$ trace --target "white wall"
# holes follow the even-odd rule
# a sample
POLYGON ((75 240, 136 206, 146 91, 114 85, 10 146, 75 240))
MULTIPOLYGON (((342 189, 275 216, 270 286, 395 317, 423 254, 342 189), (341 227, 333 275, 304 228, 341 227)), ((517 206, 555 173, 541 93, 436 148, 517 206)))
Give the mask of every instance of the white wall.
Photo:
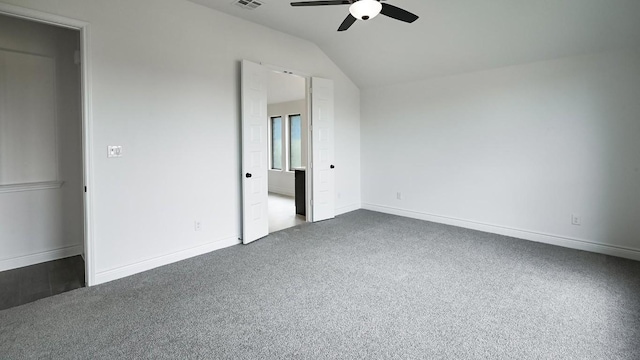
POLYGON ((285 73, 278 70, 268 71, 267 102, 269 104, 273 104, 294 101, 304 99, 306 95, 306 78, 299 76, 285 73))
POLYGON ((40 55, 55 59, 57 135, 40 132, 43 136, 56 137, 58 139, 42 139, 56 144, 58 163, 58 179, 65 182, 61 188, 43 190, 12 192, 0 192, 0 271, 81 253, 83 246, 82 179, 82 165, 80 105, 80 76, 79 67, 74 64, 74 51, 79 47, 79 32, 66 29, 57 28, 9 17, 1 17, 0 22, 0 48, 8 50, 40 55))
POLYGON ((0 185, 4 191, 8 185, 57 181, 59 177, 58 170, 56 135, 56 58, 35 54, 29 54, 11 50, 0 49, 0 108, 0 185))
POLYGON ((337 202, 338 211, 360 207, 359 90, 316 46, 306 41, 247 22, 186 1, 166 0, 116 0, 112 1, 62 0, 2 0, 8 3, 89 22, 91 27, 93 150, 94 187, 93 192, 96 282, 103 282, 237 242, 240 230, 239 64, 241 59, 264 62, 335 80, 336 89, 336 157, 342 164, 343 171, 336 171, 336 186, 342 197, 337 202), (107 145, 123 145, 124 157, 115 159, 106 158, 107 145), (194 232, 194 220, 202 221, 202 231, 194 232))
MULTIPOLYGON (((307 166, 308 153, 307 149, 308 145, 308 126, 307 105, 306 100, 298 100, 268 105, 268 118, 281 116, 284 122, 288 121, 288 115, 300 114, 302 123, 302 168, 307 166)), ((295 172, 282 170, 269 170, 269 182, 268 186, 269 192, 272 192, 291 196, 295 196, 295 172)), ((285 164, 284 159, 282 164, 285 164)))
POLYGON ((530 64, 443 78, 362 90, 362 154, 363 204, 366 208, 517 236, 524 238, 640 259, 640 161, 640 52, 583 56, 530 64), (570 224, 573 212, 581 217, 581 227, 570 224), (397 200, 397 192, 402 192, 402 200, 397 200))

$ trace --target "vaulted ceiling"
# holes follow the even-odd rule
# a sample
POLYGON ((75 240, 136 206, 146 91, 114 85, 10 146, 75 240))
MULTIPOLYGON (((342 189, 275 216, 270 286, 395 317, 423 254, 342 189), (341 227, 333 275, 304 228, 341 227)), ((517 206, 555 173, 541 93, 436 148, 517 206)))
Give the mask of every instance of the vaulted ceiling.
POLYGON ((360 88, 443 76, 583 54, 624 49, 640 49, 640 0, 387 0, 388 3, 404 8, 420 16, 414 24, 408 24, 381 15, 367 22, 359 21, 346 32, 336 32, 338 27, 348 13, 348 5, 308 7, 292 7, 285 0, 264 0, 264 5, 254 10, 243 9, 233 4, 231 0, 189 0, 237 17, 315 42, 360 88))

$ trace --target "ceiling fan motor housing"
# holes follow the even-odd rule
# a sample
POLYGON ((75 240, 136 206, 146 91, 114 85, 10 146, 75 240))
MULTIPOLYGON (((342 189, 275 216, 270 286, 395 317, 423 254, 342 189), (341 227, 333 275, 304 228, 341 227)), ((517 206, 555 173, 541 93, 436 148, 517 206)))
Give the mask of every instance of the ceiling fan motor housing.
POLYGON ((360 0, 355 2, 350 6, 349 10, 352 15, 356 18, 360 20, 366 20, 371 19, 380 14, 382 9, 382 5, 379 1, 375 0, 360 0))

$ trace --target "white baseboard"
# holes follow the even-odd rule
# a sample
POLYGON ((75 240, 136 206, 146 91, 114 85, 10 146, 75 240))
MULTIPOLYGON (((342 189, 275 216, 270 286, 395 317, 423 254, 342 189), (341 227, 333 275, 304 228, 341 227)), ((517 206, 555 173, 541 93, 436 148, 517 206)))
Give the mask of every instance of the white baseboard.
POLYGON ((241 243, 237 236, 219 240, 192 248, 146 260, 133 264, 97 273, 95 276, 95 283, 91 285, 96 285, 122 278, 176 262, 200 255, 231 246, 236 245, 241 243))
POLYGON ((0 260, 0 271, 3 271, 32 265, 78 255, 83 253, 83 245, 73 245, 60 248, 23 256, 0 260))
POLYGON ((425 213, 385 206, 366 203, 363 203, 363 209, 406 217, 450 225, 523 239, 543 243, 564 247, 625 258, 640 261, 640 250, 636 249, 616 246, 580 239, 518 229, 455 218, 425 213))
POLYGON ((340 207, 335 209, 335 212, 336 216, 360 209, 361 209, 361 204, 357 203, 359 204, 353 204, 340 207))

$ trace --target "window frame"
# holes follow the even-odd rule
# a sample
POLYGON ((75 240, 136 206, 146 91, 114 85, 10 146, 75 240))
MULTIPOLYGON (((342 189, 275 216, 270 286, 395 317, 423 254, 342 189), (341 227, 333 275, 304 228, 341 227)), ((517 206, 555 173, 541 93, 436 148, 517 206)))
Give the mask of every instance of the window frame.
POLYGON ((287 135, 286 140, 287 146, 287 151, 286 155, 287 161, 287 172, 293 172, 298 169, 302 169, 302 166, 299 167, 295 167, 295 168, 291 166, 291 158, 292 154, 291 147, 292 128, 291 124, 292 122, 292 118, 298 116, 300 123, 300 161, 302 165, 302 149, 303 127, 302 114, 299 113, 289 114, 287 116, 286 128, 287 126, 287 135))
POLYGON ((282 158, 281 161, 281 168, 274 168, 274 160, 275 156, 274 151, 274 140, 273 135, 274 119, 280 119, 281 123, 281 143, 282 141, 281 147, 281 151, 286 151, 284 147, 283 134, 285 125, 283 121, 283 116, 279 115, 274 116, 270 116, 269 119, 268 133, 269 153, 269 171, 283 171, 287 168, 286 164, 282 164, 282 158))

